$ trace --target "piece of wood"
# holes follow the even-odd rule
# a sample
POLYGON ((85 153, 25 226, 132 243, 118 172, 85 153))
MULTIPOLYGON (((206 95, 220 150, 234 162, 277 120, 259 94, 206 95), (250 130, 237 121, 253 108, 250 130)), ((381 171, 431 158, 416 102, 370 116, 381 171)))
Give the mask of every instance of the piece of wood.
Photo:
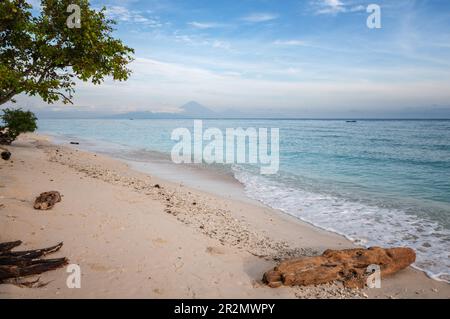
POLYGON ((8 252, 12 249, 21 245, 22 243, 23 242, 19 240, 17 241, 10 242, 0 243, 0 254, 7 252, 8 252))
POLYGON ((48 210, 52 208, 57 203, 61 201, 61 196, 59 192, 55 191, 48 191, 50 192, 45 192, 40 194, 35 200, 34 207, 34 209, 43 210, 48 210))
POLYGON ((21 265, 0 265, 0 283, 6 279, 22 277, 40 274, 49 271, 57 269, 67 264, 68 262, 67 258, 60 258, 56 259, 52 259, 32 261, 30 264, 25 266, 21 265))
MULTIPOLYGON (((57 251, 63 246, 62 242, 56 245, 46 248, 34 250, 21 251, 15 252, 8 251, 0 254, 0 258, 2 256, 12 256, 16 257, 33 258, 38 258, 57 251)), ((23 242, 19 241, 17 241, 21 243, 19 245, 23 242)), ((17 247, 18 245, 14 246, 17 247)))
POLYGON ((3 160, 7 160, 6 161, 10 159, 11 155, 10 151, 8 149, 1 147, 0 148, 0 156, 3 160))
POLYGON ((9 264, 25 266, 32 264, 34 259, 39 258, 48 254, 58 251, 62 247, 63 243, 60 243, 56 245, 48 248, 16 252, 7 251, 1 254, 0 255, 0 265, 11 265, 9 264))
POLYGON ((273 269, 264 274, 263 281, 273 288, 279 287, 283 285, 290 286, 305 286, 322 284, 338 280, 343 282, 346 287, 357 288, 363 288, 369 275, 368 268, 371 264, 380 266, 381 276, 386 276, 391 275, 411 265, 415 260, 416 256, 414 250, 407 248, 397 248, 385 249, 378 247, 373 247, 368 249, 356 248, 358 249, 334 250, 327 250, 321 256, 311 257, 306 257, 285 261, 273 269))
POLYGON ((61 249, 63 245, 62 242, 54 246, 42 249, 22 251, 12 251, 12 249, 18 246, 23 242, 20 241, 16 241, 12 242, 0 243, 0 283, 3 283, 8 280, 14 278, 19 278, 32 275, 35 275, 62 267, 68 263, 68 258, 44 259, 38 259, 41 257, 55 252, 61 249))

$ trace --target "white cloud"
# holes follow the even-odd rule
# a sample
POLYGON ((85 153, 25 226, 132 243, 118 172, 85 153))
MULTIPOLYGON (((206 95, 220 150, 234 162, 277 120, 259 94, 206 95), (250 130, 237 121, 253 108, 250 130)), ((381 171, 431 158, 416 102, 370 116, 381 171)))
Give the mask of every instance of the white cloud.
POLYGON ((121 6, 111 6, 107 8, 106 14, 110 18, 119 21, 124 22, 144 24, 149 27, 158 28, 164 26, 157 17, 150 17, 146 16, 143 12, 134 10, 129 10, 128 8, 121 6))
POLYGON ((277 14, 271 13, 252 13, 242 18, 241 20, 248 22, 257 23, 261 22, 265 22, 277 19, 279 17, 277 14))
POLYGON ((350 12, 355 12, 366 11, 367 8, 365 6, 361 5, 357 5, 352 7, 351 7, 347 10, 350 12))
POLYGON ((223 25, 221 24, 209 22, 202 22, 192 21, 187 24, 195 28, 200 29, 208 29, 222 27, 223 25))
POLYGON ((178 42, 182 42, 186 44, 195 44, 198 42, 194 40, 194 38, 188 35, 179 34, 175 34, 175 40, 178 42))
POLYGON ((345 3, 340 0, 315 0, 311 2, 315 10, 316 14, 328 14, 335 15, 341 13, 356 12, 363 11, 367 8, 362 5, 354 5, 347 3, 345 3))
POLYGON ((303 41, 299 40, 277 40, 273 42, 274 45, 285 46, 304 46, 307 44, 303 41))
POLYGON ((325 4, 331 7, 338 7, 343 6, 343 3, 339 0, 323 0, 325 4))
POLYGON ((345 8, 343 3, 339 0, 321 0, 318 4, 319 8, 316 12, 316 13, 321 14, 336 14, 345 11, 345 8))
POLYGON ((205 46, 210 47, 218 49, 229 50, 231 49, 231 45, 229 42, 216 39, 213 39, 202 36, 203 35, 193 34, 188 35, 186 34, 180 34, 179 32, 175 32, 174 36, 175 40, 175 41, 183 43, 187 45, 196 46, 200 46, 198 47, 205 46))
POLYGON ((231 47, 230 43, 223 41, 218 40, 214 40, 212 43, 212 47, 215 48, 229 50, 231 47))

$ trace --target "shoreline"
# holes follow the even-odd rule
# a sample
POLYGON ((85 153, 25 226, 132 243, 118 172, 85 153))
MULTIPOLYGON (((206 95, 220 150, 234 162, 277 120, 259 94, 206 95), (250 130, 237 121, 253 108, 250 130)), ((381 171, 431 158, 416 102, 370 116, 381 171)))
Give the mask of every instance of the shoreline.
POLYGON ((87 152, 97 153, 125 163, 132 169, 161 179, 176 184, 182 184, 195 189, 208 193, 252 203, 256 205, 267 206, 256 199, 252 199, 245 194, 244 186, 240 181, 236 179, 231 170, 220 168, 218 170, 208 165, 192 164, 174 164, 170 159, 170 155, 159 151, 142 150, 130 148, 126 146, 109 142, 102 141, 96 145, 96 141, 74 137, 72 138, 60 136, 48 133, 37 133, 42 137, 49 139, 49 142, 59 145, 66 145, 73 140, 79 141, 80 145, 70 145, 72 148, 87 152), (115 150, 111 151, 115 146, 119 147, 123 147, 123 152, 115 150), (107 148, 99 150, 103 146, 107 148))
POLYGON ((74 297, 203 298, 209 297, 226 298, 365 298, 450 298, 450 285, 429 278, 421 271, 409 268, 383 281, 383 288, 352 291, 333 284, 315 287, 270 289, 260 283, 263 272, 275 266, 277 260, 306 255, 315 255, 329 248, 348 248, 356 246, 342 236, 319 228, 292 216, 265 206, 231 196, 222 196, 141 172, 121 160, 63 145, 51 144, 44 136, 31 134, 22 137, 10 147, 13 154, 13 164, 2 163, 0 174, 3 186, 0 199, 5 206, 0 211, 1 222, 0 240, 4 241, 22 239, 28 246, 48 245, 55 235, 46 233, 47 226, 61 236, 70 235, 75 242, 61 238, 56 240, 66 243, 61 253, 88 270, 86 276, 92 279, 89 292, 65 287, 65 273, 63 269, 41 275, 43 279, 57 278, 45 287, 37 289, 21 288, 10 285, 0 285, 0 298, 74 297), (97 253, 104 251, 103 241, 88 239, 89 235, 109 242, 118 235, 115 246, 123 251, 132 241, 136 246, 131 255, 138 260, 147 258, 149 244, 159 251, 158 255, 137 264, 128 254, 120 257, 120 267, 97 253), (49 212, 36 212, 28 205, 40 191, 48 191, 51 187, 65 194, 62 202, 49 212), (162 285, 159 281, 144 283, 138 274, 145 272, 151 273, 157 270, 162 272, 162 282, 168 283, 168 287, 161 293, 162 285), (127 278, 114 279, 127 286, 131 282, 141 288, 130 291, 107 279, 116 278, 117 271, 127 278), (184 289, 174 285, 180 278, 186 282, 184 289), (73 230, 65 217, 81 227, 73 230), (161 234, 155 238, 148 238, 150 230, 161 234), (176 280, 170 277, 174 271, 168 268, 175 264, 176 280), (138 267, 140 273, 127 269, 138 267), (126 212, 117 213, 118 206, 126 212), (74 212, 88 210, 90 214, 74 212), (89 230, 91 224, 99 227, 89 230), (140 228, 132 231, 126 228, 140 228), (75 241, 81 237, 81 244, 75 241), (130 267, 123 266, 129 261, 130 267), (198 274, 199 268, 205 273, 198 274))

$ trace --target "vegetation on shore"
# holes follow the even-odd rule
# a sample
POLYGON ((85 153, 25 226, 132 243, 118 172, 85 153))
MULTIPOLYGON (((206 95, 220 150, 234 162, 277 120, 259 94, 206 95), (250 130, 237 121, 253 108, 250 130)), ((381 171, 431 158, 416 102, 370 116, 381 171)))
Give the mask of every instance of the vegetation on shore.
POLYGON ((4 126, 0 126, 0 144, 5 145, 10 145, 20 134, 28 132, 34 132, 37 128, 37 119, 33 112, 29 111, 24 111, 21 109, 11 109, 7 108, 2 110, 3 113, 0 117, 1 121, 3 122, 4 126))

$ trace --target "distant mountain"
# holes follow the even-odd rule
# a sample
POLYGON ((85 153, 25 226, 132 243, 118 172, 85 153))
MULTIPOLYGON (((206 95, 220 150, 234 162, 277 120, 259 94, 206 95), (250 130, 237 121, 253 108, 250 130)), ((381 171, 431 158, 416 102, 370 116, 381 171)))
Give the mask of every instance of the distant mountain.
POLYGON ((174 113, 160 112, 141 111, 137 112, 129 112, 110 116, 110 118, 125 119, 162 119, 197 118, 210 118, 217 117, 218 114, 204 106, 194 101, 192 101, 187 103, 180 107, 181 112, 174 113))
POLYGON ((184 117, 199 117, 204 118, 217 117, 217 113, 200 104, 199 103, 194 101, 190 101, 182 106, 181 108, 182 112, 178 113, 184 117))

